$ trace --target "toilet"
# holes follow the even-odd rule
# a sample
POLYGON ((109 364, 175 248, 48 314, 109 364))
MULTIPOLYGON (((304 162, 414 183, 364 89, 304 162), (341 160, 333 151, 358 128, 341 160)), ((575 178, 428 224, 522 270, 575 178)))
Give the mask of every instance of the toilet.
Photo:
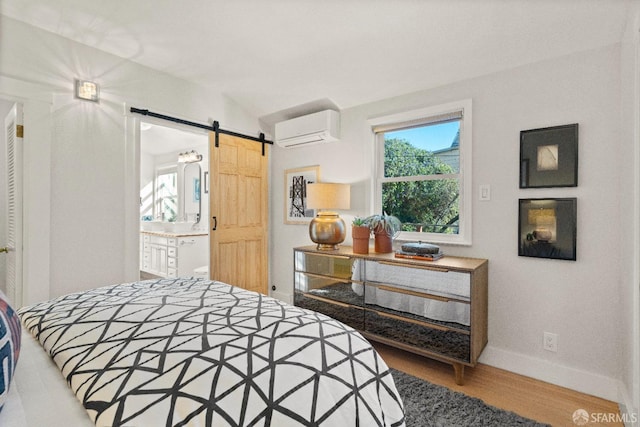
POLYGON ((209 277, 208 265, 205 265, 194 269, 193 274, 196 278, 208 279, 209 277))

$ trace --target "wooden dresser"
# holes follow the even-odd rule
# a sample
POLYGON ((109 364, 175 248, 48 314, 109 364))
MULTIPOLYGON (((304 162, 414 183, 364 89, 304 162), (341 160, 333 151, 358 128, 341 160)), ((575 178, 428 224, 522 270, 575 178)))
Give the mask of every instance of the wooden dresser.
POLYGON ((453 257, 447 256, 435 261, 422 261, 395 257, 393 253, 387 254, 371 253, 367 255, 355 254, 346 245, 335 251, 318 251, 314 245, 294 248, 294 304, 326 314, 358 330, 369 339, 452 364, 454 368, 456 383, 463 384, 465 366, 474 367, 487 341, 488 260, 484 259, 453 257))

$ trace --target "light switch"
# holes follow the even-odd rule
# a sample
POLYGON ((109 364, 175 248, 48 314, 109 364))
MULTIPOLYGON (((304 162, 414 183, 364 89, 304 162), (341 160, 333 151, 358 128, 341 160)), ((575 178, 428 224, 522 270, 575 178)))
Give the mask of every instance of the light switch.
POLYGON ((479 200, 482 201, 487 201, 491 200, 491 188, 489 184, 483 184, 479 186, 479 200))

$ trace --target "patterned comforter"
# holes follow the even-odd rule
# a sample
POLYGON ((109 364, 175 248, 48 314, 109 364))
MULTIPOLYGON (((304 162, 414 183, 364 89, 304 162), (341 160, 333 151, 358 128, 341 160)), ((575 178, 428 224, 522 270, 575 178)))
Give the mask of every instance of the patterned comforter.
POLYGON ((292 306, 269 297, 218 282, 180 278, 115 285, 64 296, 19 310, 22 322, 53 358, 70 386, 97 426, 129 426, 142 427, 173 426, 404 426, 403 408, 388 367, 367 341, 353 329, 322 314, 292 306))

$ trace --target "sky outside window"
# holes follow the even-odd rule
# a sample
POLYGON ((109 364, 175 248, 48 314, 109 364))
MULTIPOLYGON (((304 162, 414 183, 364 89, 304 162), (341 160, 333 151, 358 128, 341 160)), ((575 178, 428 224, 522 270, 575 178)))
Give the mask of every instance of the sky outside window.
POLYGON ((385 132, 385 139, 403 139, 409 142, 415 147, 431 151, 436 151, 450 147, 460 127, 460 122, 456 120, 451 122, 424 126, 415 128, 385 132))

